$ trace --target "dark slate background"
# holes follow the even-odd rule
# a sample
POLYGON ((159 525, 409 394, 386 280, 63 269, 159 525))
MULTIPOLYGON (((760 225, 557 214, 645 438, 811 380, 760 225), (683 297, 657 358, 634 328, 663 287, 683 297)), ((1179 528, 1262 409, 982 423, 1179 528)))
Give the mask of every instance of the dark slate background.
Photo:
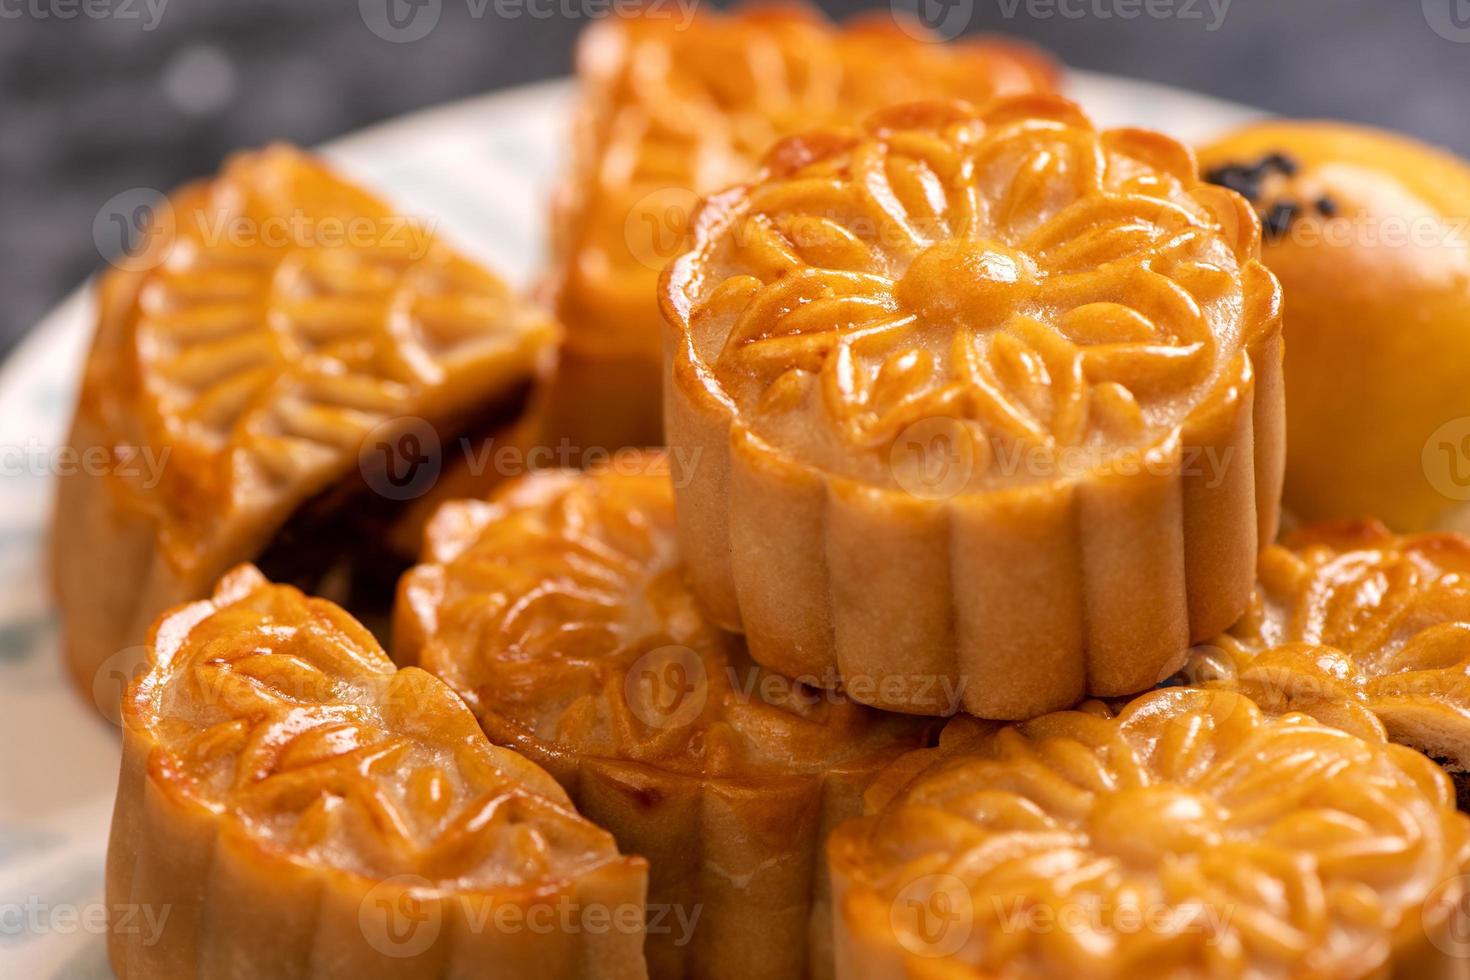
MULTIPOLYGON (((0 351, 7 348, 101 262, 90 232, 102 202, 127 187, 166 187, 213 169, 227 150, 279 138, 313 144, 418 107, 567 72, 575 34, 610 0, 0 0, 0 351), (385 41, 368 24, 382 24, 386 3, 439 18, 427 35, 416 40, 385 41)), ((891 0, 897 5, 918 3, 942 29, 1001 30, 1038 40, 1072 65, 1170 83, 1291 115, 1340 117, 1396 128, 1470 154, 1470 0, 891 0)), ((826 0, 821 5, 838 16, 865 6, 888 10, 888 0, 869 3, 826 0)))

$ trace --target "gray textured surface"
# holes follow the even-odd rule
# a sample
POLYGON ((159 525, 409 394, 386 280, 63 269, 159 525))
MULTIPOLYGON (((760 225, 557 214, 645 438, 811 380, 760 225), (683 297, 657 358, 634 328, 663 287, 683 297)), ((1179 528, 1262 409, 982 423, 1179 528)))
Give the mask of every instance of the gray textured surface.
MULTIPOLYGON (((280 138, 312 144, 406 111, 473 93, 566 73, 575 34, 608 0, 415 0, 438 21, 422 40, 390 43, 368 29, 375 9, 408 0, 84 0, 0 0, 0 349, 6 348, 101 261, 92 239, 92 221, 107 198, 130 187, 165 188, 212 169, 229 149, 280 138)), ((1291 115, 1340 117, 1396 128, 1470 154, 1470 0, 893 0, 918 4, 944 29, 997 30, 1032 38, 1074 65, 1192 88, 1291 115)), ((875 5, 827 1, 822 5, 835 15, 875 5)))

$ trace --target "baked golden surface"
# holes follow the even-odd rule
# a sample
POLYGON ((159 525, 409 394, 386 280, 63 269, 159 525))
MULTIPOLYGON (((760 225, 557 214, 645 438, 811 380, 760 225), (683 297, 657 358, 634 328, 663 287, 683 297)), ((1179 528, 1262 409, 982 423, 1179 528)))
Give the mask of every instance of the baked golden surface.
POLYGON ((1262 554, 1257 590, 1248 613, 1227 634, 1197 649, 1185 674, 1194 683, 1241 689, 1267 708, 1307 712, 1324 722, 1367 735, 1382 734, 1444 760, 1460 771, 1470 768, 1470 575, 1470 539, 1449 532, 1396 536, 1381 524, 1366 521, 1316 525, 1298 530, 1262 554))
MULTIPOLYGON (((149 248, 104 276, 99 287, 100 316, 70 441, 78 453, 103 453, 107 464, 61 480, 54 552, 56 579, 74 671, 83 687, 106 658, 141 640, 148 624, 168 605, 205 595, 214 580, 233 563, 260 557, 297 510, 316 502, 321 525, 334 515, 363 523, 394 502, 395 488, 376 450, 409 438, 427 454, 433 437, 494 424, 514 411, 556 334, 549 320, 514 298, 497 278, 451 249, 427 225, 402 216, 299 151, 281 146, 231 157, 218 176, 180 189, 156 215, 149 248)), ((296 554, 276 556, 283 567, 311 563, 310 528, 302 528, 296 554)), ((386 538, 386 517, 364 537, 386 538)), ((318 586, 329 574, 317 568, 305 585, 318 586)))
POLYGON ((1447 932, 1470 849, 1470 821, 1455 810, 1448 780, 1428 759, 1401 746, 1351 735, 1300 715, 1273 717, 1235 693, 1172 688, 1143 695, 1114 715, 1097 702, 1006 728, 965 718, 952 722, 937 749, 917 752, 896 764, 869 791, 869 816, 838 828, 830 845, 836 902, 839 977, 1284 977, 1449 976, 1457 966, 1447 932))
POLYGON ((642 977, 642 909, 646 868, 640 859, 620 856, 610 836, 578 815, 554 778, 516 753, 490 745, 452 691, 420 669, 397 670, 365 629, 332 604, 268 582, 250 565, 227 573, 211 599, 180 607, 159 620, 150 637, 148 668, 124 700, 124 759, 108 860, 108 907, 170 907, 163 940, 149 945, 120 930, 111 937, 112 966, 124 977, 603 976, 642 977), (502 904, 523 916, 561 904, 624 909, 623 930, 548 930, 503 928, 502 904))
POLYGON ((1470 392, 1464 380, 1470 293, 1470 164, 1448 153, 1393 133, 1333 122, 1270 121, 1248 126, 1200 150, 1205 175, 1247 191, 1269 227, 1261 258, 1281 280, 1288 299, 1285 324, 1288 431, 1285 507, 1306 521, 1377 516, 1398 532, 1470 528, 1464 505, 1470 498, 1470 392))
POLYGON ((855 129, 819 130, 776 145, 757 181, 710 199, 696 224, 695 247, 668 269, 662 295, 670 336, 669 444, 702 455, 677 499, 695 589, 723 626, 744 630, 757 660, 794 676, 838 677, 857 699, 897 710, 942 713, 946 705, 918 689, 918 674, 964 685, 963 706, 986 717, 1022 717, 1073 703, 1085 693, 1123 694, 1150 686, 1182 661, 1185 646, 1232 621, 1245 604, 1258 543, 1274 535, 1282 453, 1278 286, 1256 260, 1260 226, 1239 196, 1198 181, 1190 151, 1157 133, 1097 130, 1072 103, 1046 95, 972 106, 934 102, 885 110, 855 129), (894 695, 883 682, 911 671, 894 695))
POLYGON ((983 102, 997 96, 1055 89, 1059 72, 1047 59, 1017 42, 983 38, 941 44, 916 24, 897 25, 892 15, 861 17, 835 27, 812 8, 793 6, 749 7, 730 14, 699 10, 686 24, 668 11, 609 18, 590 28, 577 49, 580 102, 572 140, 573 160, 553 218, 555 310, 568 330, 556 420, 577 441, 605 446, 660 443, 658 383, 661 326, 654 297, 659 269, 687 246, 688 225, 699 197, 750 177, 773 141, 814 126, 844 123, 890 103, 945 96, 983 102))
POLYGON ((806 687, 753 664, 738 637, 722 633, 705 621, 686 586, 675 537, 669 466, 658 454, 625 454, 608 466, 585 474, 552 470, 509 484, 487 501, 446 503, 428 525, 425 563, 406 575, 400 589, 395 654, 438 675, 463 696, 493 741, 518 748, 561 779, 582 812, 615 835, 623 849, 651 859, 651 907, 662 915, 702 909, 691 943, 663 933, 651 936, 650 969, 655 976, 825 976, 830 972, 830 925, 821 841, 834 823, 860 811, 859 796, 869 777, 898 754, 921 743, 929 725, 920 719, 880 714, 833 693, 806 687))

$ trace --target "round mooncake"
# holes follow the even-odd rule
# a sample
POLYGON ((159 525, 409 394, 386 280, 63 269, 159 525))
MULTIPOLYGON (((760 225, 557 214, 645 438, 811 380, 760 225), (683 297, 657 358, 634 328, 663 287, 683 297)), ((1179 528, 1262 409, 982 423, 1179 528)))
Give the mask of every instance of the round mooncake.
POLYGON ((1466 773, 1470 771, 1470 539, 1449 532, 1396 536, 1380 523, 1364 521, 1320 524, 1299 529, 1262 554, 1256 595, 1247 614, 1224 635, 1197 648, 1183 676, 1192 684, 1239 689, 1270 710, 1306 712, 1321 721, 1367 735, 1377 732, 1424 752, 1448 766, 1464 801, 1470 801, 1466 773))
POLYGON ((650 7, 637 16, 609 16, 590 27, 577 46, 579 98, 571 143, 571 165, 557 196, 552 222, 553 268, 549 286, 556 314, 567 330, 553 397, 545 404, 547 439, 566 438, 577 446, 661 445, 661 325, 655 294, 660 269, 687 247, 689 225, 699 197, 750 177, 773 141, 812 127, 845 122, 892 103, 927 98, 961 98, 981 103, 997 96, 1056 90, 1060 72, 1046 56, 1010 39, 970 36, 945 44, 916 22, 898 22, 893 14, 861 16, 835 27, 814 8, 793 4, 748 6, 726 14, 702 6, 685 19, 672 8, 650 7))
POLYGON ((1190 644, 1224 630, 1246 607, 1258 549, 1275 535, 1283 453, 1279 286, 1259 262, 1259 220, 1238 194, 1198 181, 1190 151, 1155 132, 1097 129, 1075 105, 1048 95, 970 105, 934 102, 883 110, 856 129, 821 130, 777 144, 756 181, 710 198, 696 224, 694 248, 667 269, 661 294, 668 326, 667 440, 692 466, 675 472, 680 539, 694 589, 718 625, 743 632, 758 663, 886 709, 941 715, 956 703, 984 718, 1023 718, 1074 704, 1086 693, 1111 697, 1146 689, 1179 668, 1190 644))
POLYGON ((636 980, 646 975, 642 953, 646 864, 619 854, 611 837, 578 815, 555 780, 524 757, 488 742, 465 707, 443 683, 418 669, 398 670, 365 629, 331 603, 270 582, 249 565, 224 576, 212 598, 176 608, 159 620, 150 634, 148 667, 124 698, 123 759, 107 864, 107 904, 115 914, 109 939, 110 962, 121 980, 418 980, 537 978, 636 980), (161 932, 149 935, 139 924, 162 920, 161 932))
POLYGON ((1429 759, 1405 747, 1352 735, 1297 714, 1272 717, 1237 693, 1177 688, 1146 693, 1114 714, 1099 702, 1008 727, 961 717, 948 726, 937 749, 915 752, 880 777, 868 794, 869 815, 838 828, 830 843, 839 980, 1065 980, 1133 980, 1148 977, 1270 980, 1461 977, 1464 969, 1459 911, 1470 852, 1470 819, 1455 810, 1449 780, 1429 759))
POLYGON ((829 691, 806 687, 753 664, 738 638, 718 631, 704 619, 686 585, 675 538, 672 492, 667 465, 658 454, 626 454, 590 473, 548 471, 505 486, 488 501, 446 503, 430 522, 424 563, 403 578, 396 620, 395 657, 424 666, 462 695, 493 742, 515 748, 557 776, 584 816, 611 831, 622 849, 650 860, 649 972, 656 977, 821 977, 830 975, 830 915, 822 845, 832 825, 861 811, 861 793, 874 773, 898 754, 922 744, 932 725, 925 719, 879 713, 829 691))

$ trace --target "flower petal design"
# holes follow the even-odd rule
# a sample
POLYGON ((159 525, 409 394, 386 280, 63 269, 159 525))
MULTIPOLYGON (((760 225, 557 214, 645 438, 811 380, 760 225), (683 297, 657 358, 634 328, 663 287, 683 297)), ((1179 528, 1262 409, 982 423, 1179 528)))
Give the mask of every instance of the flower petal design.
MULTIPOLYGON (((374 533, 347 534, 362 549, 390 550, 388 528, 409 516, 402 502, 427 491, 395 495, 399 472, 439 474, 438 438, 482 438, 515 417, 556 336, 555 325, 486 270, 454 251, 429 225, 402 215, 293 147, 275 146, 231 157, 217 176, 180 189, 153 216, 147 249, 101 279, 101 313, 69 444, 83 458, 106 460, 60 479, 55 556, 69 651, 79 683, 89 690, 107 657, 141 642, 149 624, 169 605, 202 597, 225 569, 247 559, 316 592, 333 577, 318 564, 373 565, 317 545, 334 515, 375 525, 374 533), (292 536, 289 554, 271 553, 271 543, 292 536), (338 505, 349 496, 360 506, 350 515, 338 505)), ((354 599, 346 587, 333 598, 354 599)))
MULTIPOLYGON (((590 28, 578 47, 580 100, 572 165, 554 212, 554 309, 569 331, 561 372, 564 382, 551 428, 582 445, 650 445, 662 443, 657 381, 661 352, 661 327, 653 297, 661 267, 687 247, 695 204, 700 197, 752 176, 771 143, 809 128, 843 122, 896 102, 930 98, 964 98, 981 104, 995 97, 1056 89, 1059 74, 1046 58, 1012 41, 974 37, 941 44, 916 23, 897 24, 891 15, 858 17, 838 28, 810 10, 790 6, 723 13, 700 10, 685 21, 651 9, 638 15, 610 17, 590 28)), ((858 261, 865 248, 836 220, 798 234, 807 250, 823 250, 822 264, 833 269, 858 261)))
POLYGON ((1149 688, 1183 662, 1189 645, 1222 631, 1246 606, 1257 549, 1274 536, 1283 458, 1279 288, 1255 258, 1260 232, 1196 177, 1188 149, 1154 133, 1098 130, 1072 102, 1031 94, 977 106, 939 101, 886 108, 856 127, 816 130, 774 146, 756 180, 710 198, 695 225, 693 248, 666 270, 662 296, 670 333, 669 445, 702 454, 679 496, 681 537, 696 592, 721 626, 746 633, 755 660, 789 674, 824 675, 889 691, 871 703, 890 709, 933 714, 941 703, 917 690, 936 679, 964 688, 963 707, 985 718, 1023 718, 1074 703, 1088 693, 1117 697, 1149 688))
POLYGON ((168 907, 163 934, 148 941, 119 921, 110 938, 110 958, 119 977, 191 976, 356 978, 406 970, 433 977, 644 977, 642 917, 646 867, 641 859, 620 856, 609 834, 579 817, 555 779, 512 751, 492 746, 451 690, 421 669, 397 670, 366 630, 333 604, 269 582, 252 566, 240 566, 222 578, 213 598, 180 607, 162 618, 151 633, 148 666, 124 700, 124 757, 108 860, 108 899, 111 910, 168 907), (559 922, 592 906, 630 926, 594 932, 576 927, 531 930, 531 915, 559 922), (521 928, 507 928, 507 909, 521 928))
POLYGON ((839 977, 1087 977, 1186 976, 1281 978, 1308 976, 1429 976, 1455 962, 1443 921, 1461 894, 1470 847, 1470 819, 1456 812, 1446 776, 1421 755, 1377 738, 1360 738, 1295 714, 1272 716, 1238 693, 1177 688, 1147 693, 1114 713, 1097 702, 1005 728, 962 718, 950 723, 936 749, 918 751, 894 764, 869 790, 869 816, 838 828, 829 846, 836 890, 839 977))
POLYGON ((756 666, 740 641, 708 624, 685 583, 676 539, 669 467, 659 453, 624 453, 614 462, 586 473, 543 471, 501 488, 490 500, 446 503, 430 523, 424 563, 406 575, 400 587, 395 654, 441 677, 464 698, 493 742, 517 748, 555 774, 584 814, 612 832, 623 848, 652 859, 650 900, 655 908, 703 912, 691 937, 651 935, 648 955, 653 976, 830 975, 828 891, 819 853, 826 828, 857 812, 866 781, 894 756, 922 744, 931 726, 925 719, 886 715, 756 666))
POLYGON ((1300 529, 1262 554, 1257 590, 1247 615, 1227 633, 1196 652, 1184 677, 1210 686, 1239 688, 1266 705, 1307 712, 1323 721, 1360 730, 1380 726, 1395 740, 1448 762, 1460 782, 1470 765, 1470 539, 1450 532, 1398 536, 1374 521, 1319 524, 1300 529))

